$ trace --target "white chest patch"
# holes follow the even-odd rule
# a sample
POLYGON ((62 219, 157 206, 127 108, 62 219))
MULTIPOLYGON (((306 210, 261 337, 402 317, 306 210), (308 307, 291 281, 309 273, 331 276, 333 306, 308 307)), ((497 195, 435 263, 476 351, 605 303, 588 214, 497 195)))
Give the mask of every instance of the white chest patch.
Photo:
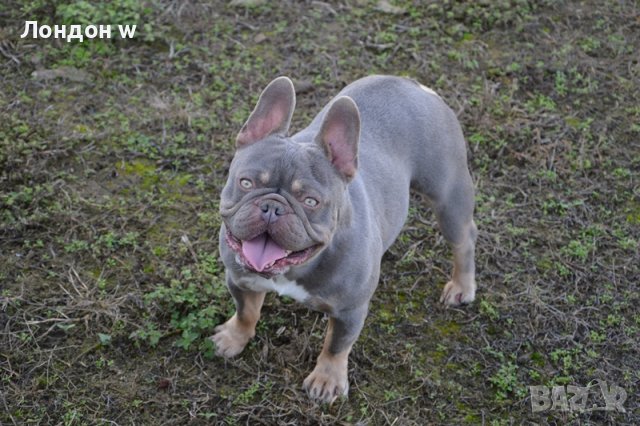
POLYGON ((440 97, 435 91, 430 88, 425 86, 421 84, 420 83, 420 87, 425 91, 433 95, 440 97))
POLYGON ((266 291, 274 291, 283 296, 287 296, 292 298, 299 302, 304 302, 309 297, 309 293, 304 288, 295 281, 289 281, 281 275, 271 279, 264 278, 259 276, 253 279, 249 278, 243 279, 238 283, 241 287, 249 290, 261 292, 266 291))

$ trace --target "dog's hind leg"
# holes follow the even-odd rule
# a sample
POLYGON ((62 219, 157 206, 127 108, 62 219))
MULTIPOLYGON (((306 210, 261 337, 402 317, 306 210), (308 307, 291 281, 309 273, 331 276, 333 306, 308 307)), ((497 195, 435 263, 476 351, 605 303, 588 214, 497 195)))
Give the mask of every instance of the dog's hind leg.
POLYGON ((477 228, 473 219, 474 201, 474 191, 470 176, 466 172, 464 178, 459 181, 440 199, 435 202, 435 212, 442 232, 452 249, 454 264, 452 278, 445 286, 440 301, 451 306, 455 306, 472 302, 475 297, 476 288, 475 273, 475 245, 477 237, 477 228))

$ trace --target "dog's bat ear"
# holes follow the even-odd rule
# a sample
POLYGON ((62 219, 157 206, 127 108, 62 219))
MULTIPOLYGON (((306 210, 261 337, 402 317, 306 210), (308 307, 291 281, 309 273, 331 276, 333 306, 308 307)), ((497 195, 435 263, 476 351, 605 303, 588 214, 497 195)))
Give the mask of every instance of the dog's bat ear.
POLYGON ((333 102, 326 114, 323 120, 320 131, 316 137, 316 141, 324 150, 328 158, 342 177, 348 182, 354 177, 357 169, 357 154, 360 135, 360 117, 358 107, 350 97, 342 96, 333 102))
POLYGON ((236 148, 241 148, 252 144, 270 135, 276 134, 286 136, 289 128, 296 101, 294 87, 292 81, 288 78, 283 76, 275 79, 264 89, 255 108, 246 122, 240 131, 236 139, 236 148))

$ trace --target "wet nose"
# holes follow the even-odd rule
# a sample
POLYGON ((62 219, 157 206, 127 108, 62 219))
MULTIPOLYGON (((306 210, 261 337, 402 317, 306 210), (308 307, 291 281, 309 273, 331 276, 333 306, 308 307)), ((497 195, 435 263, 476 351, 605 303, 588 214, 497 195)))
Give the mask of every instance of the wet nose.
POLYGON ((260 207, 262 219, 269 224, 277 221, 279 217, 285 214, 285 207, 280 203, 274 200, 266 200, 261 203, 260 207))

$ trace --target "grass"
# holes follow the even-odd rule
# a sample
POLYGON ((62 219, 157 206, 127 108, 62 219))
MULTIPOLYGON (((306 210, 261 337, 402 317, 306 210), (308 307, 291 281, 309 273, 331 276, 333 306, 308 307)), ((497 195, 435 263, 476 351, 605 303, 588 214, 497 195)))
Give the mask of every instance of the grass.
POLYGON ((471 1, 443 2, 392 1, 386 13, 376 2, 258 2, 237 7, 225 2, 119 1, 97 5, 79 0, 4 2, 0 7, 0 301, 0 424, 153 424, 157 423, 270 424, 639 424, 639 370, 640 195, 637 174, 640 164, 637 52, 640 47, 634 7, 630 2, 471 1), (217 254, 218 201, 236 134, 264 86, 276 75, 288 74, 302 88, 292 126, 300 130, 329 98, 347 83, 370 72, 408 75, 437 90, 458 114, 469 143, 469 161, 477 189, 477 301, 464 309, 445 309, 436 302, 451 270, 450 255, 430 211, 416 198, 403 234, 384 257, 382 275, 365 328, 350 357, 350 397, 329 407, 310 403, 300 386, 320 350, 327 319, 285 298, 268 295, 257 335, 240 357, 229 362, 215 357, 206 336, 234 311, 217 254), (589 403, 606 406, 595 383, 603 381, 626 389, 625 411, 532 411, 529 386, 592 386, 589 403), (28 19, 50 24, 140 24, 135 38, 73 42, 19 38, 28 19), (57 77, 45 79, 39 71, 55 69, 57 77))

